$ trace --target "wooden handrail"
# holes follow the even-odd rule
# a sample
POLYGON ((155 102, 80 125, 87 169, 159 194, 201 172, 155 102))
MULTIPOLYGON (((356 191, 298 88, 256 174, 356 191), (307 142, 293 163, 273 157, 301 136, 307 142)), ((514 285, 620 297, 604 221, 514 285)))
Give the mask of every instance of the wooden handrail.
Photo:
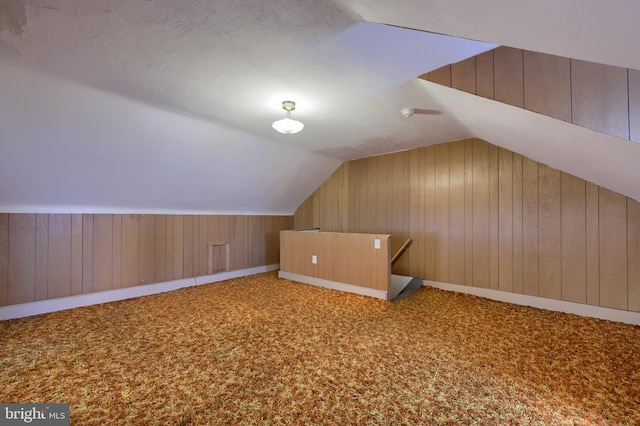
POLYGON ((411 244, 413 240, 409 237, 398 251, 392 258, 391 261, 391 265, 393 266, 406 250, 411 244))

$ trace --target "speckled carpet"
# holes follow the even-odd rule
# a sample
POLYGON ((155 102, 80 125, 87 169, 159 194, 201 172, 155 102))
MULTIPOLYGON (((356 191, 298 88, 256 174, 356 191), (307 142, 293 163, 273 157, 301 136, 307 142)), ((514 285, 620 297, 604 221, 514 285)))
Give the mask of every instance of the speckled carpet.
POLYGON ((640 327, 499 303, 467 295, 424 288, 397 304, 278 279, 276 273, 267 273, 163 294, 20 319, 0 322, 0 402, 70 402, 71 424, 83 425, 452 425, 463 424, 562 425, 589 425, 640 424, 640 327))

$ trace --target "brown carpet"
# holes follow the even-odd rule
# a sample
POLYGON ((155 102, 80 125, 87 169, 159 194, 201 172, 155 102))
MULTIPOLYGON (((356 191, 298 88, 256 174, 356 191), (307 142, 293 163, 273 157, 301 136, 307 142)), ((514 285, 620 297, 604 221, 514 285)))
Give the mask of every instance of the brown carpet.
POLYGON ((560 424, 583 425, 640 424, 640 327, 521 307, 456 293, 424 288, 401 302, 391 303, 278 279, 274 272, 162 294, 21 319, 0 322, 0 402, 70 402, 72 424, 205 425, 347 425, 560 424))

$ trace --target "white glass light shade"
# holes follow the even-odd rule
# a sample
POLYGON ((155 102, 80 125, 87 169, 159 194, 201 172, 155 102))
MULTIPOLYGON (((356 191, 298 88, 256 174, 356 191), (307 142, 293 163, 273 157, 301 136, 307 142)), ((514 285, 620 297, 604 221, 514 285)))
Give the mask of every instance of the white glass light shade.
POLYGON ((293 134, 299 132, 304 128, 304 124, 296 120, 292 119, 288 117, 283 119, 275 121, 271 126, 277 131, 284 134, 293 134))

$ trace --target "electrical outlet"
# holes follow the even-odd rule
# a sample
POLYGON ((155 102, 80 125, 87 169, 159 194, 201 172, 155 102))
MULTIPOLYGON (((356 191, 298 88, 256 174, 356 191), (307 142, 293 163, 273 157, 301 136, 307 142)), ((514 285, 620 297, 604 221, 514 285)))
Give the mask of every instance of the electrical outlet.
POLYGON ((374 239, 374 247, 375 249, 379 249, 381 248, 381 244, 380 239, 374 239))
POLYGON ((312 255, 312 264, 317 264, 317 257, 316 255, 312 255))

